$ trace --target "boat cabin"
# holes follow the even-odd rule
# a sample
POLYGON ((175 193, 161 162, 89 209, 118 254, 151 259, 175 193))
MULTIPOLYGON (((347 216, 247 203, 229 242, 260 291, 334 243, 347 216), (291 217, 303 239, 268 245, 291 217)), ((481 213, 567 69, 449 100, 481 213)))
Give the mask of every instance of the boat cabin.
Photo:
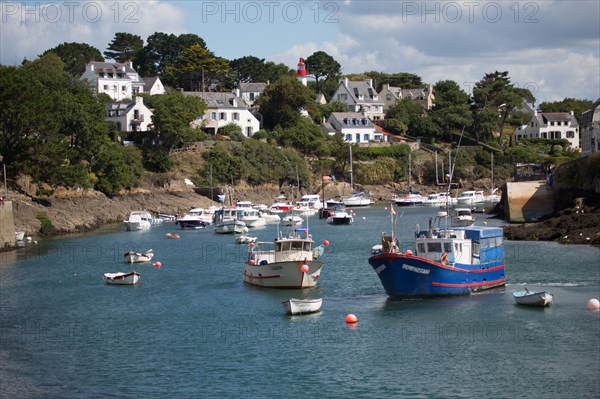
POLYGON ((310 236, 306 238, 294 237, 277 239, 273 242, 258 242, 255 247, 251 247, 249 253, 249 258, 254 260, 256 264, 261 265, 279 262, 300 261, 313 261, 313 251, 312 249, 313 241, 310 236), (263 248, 269 248, 264 251, 263 248))
POLYGON ((504 264, 503 229, 495 227, 470 226, 464 228, 428 230, 417 232, 416 243, 417 256, 433 261, 445 263, 449 266, 455 266, 462 267, 466 265, 478 265, 480 269, 486 269, 504 264))

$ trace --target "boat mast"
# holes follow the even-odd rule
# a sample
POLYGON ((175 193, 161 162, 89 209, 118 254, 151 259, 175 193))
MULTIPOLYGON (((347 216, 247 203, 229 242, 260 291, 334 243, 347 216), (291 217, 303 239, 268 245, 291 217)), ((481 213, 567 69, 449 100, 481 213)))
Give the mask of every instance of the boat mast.
POLYGON ((412 193, 411 172, 412 156, 411 157, 412 152, 413 151, 409 152, 409 156, 408 169, 409 169, 408 176, 408 183, 409 193, 412 193))
POLYGON ((349 154, 350 172, 350 179, 351 189, 354 190, 353 179, 353 167, 352 148, 352 144, 350 144, 349 149, 349 154))
POLYGON ((494 154, 495 153, 491 152, 491 186, 490 190, 493 190, 494 188, 494 154))

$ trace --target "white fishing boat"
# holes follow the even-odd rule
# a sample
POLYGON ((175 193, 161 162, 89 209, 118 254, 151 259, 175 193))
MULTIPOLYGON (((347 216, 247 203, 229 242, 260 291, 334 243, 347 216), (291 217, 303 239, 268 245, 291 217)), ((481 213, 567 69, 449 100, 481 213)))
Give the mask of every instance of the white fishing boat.
POLYGON ((332 213, 326 220, 327 224, 338 225, 348 225, 353 223, 353 216, 343 207, 336 207, 332 212, 332 213))
POLYGON ((553 302, 553 295, 546 291, 529 291, 526 286, 524 289, 525 290, 513 292, 513 296, 517 304, 522 305, 540 307, 545 307, 551 305, 553 302))
POLYGON ((344 206, 356 207, 361 206, 368 206, 372 204, 372 201, 369 194, 364 192, 353 192, 351 196, 342 198, 342 202, 344 206))
POLYGON ((142 275, 134 271, 133 271, 127 273, 123 272, 111 273, 105 273, 103 277, 104 277, 104 281, 108 284, 115 285, 132 285, 137 284, 141 276, 142 275))
POLYGON ((248 232, 248 228, 244 222, 238 219, 238 214, 236 208, 221 208, 215 212, 215 233, 220 234, 245 234, 248 232))
POLYGON ((181 229, 201 229, 211 224, 215 213, 203 208, 194 208, 189 211, 182 217, 178 219, 176 223, 180 225, 181 229))
POLYGON ((423 205, 426 199, 427 198, 418 193, 410 192, 404 196, 400 196, 394 199, 395 205, 399 207, 412 206, 416 206, 423 205))
POLYGON ((423 199, 423 205, 434 206, 440 206, 447 205, 456 204, 457 202, 456 198, 453 198, 450 194, 445 192, 439 193, 433 193, 429 195, 424 201, 423 199))
POLYGON ((314 241, 308 232, 308 228, 291 228, 288 236, 281 235, 272 242, 256 242, 255 245, 249 246, 248 259, 244 264, 243 273, 244 282, 256 286, 272 288, 308 288, 313 287, 317 284, 317 280, 320 276, 323 265, 318 259, 323 253, 325 248, 329 243, 325 240, 322 245, 313 248, 314 241))
POLYGON ((247 228, 260 227, 267 225, 266 219, 262 217, 259 211, 250 207, 243 207, 242 209, 238 208, 237 214, 239 219, 246 224, 247 228))
POLYGON ((483 191, 464 191, 458 196, 457 201, 458 204, 472 204, 483 203, 484 201, 484 196, 483 191))
POLYGON ((154 250, 150 249, 143 253, 133 251, 129 251, 125 253, 124 254, 125 262, 128 263, 139 263, 150 262, 154 256, 153 251, 154 250))
POLYGON ((300 299, 292 298, 282 303, 287 313, 293 315, 313 313, 319 311, 322 305, 322 298, 314 299, 300 299))
POLYGON ((277 224, 281 221, 281 217, 277 214, 275 214, 265 211, 267 212, 260 212, 260 216, 266 221, 266 224, 277 224))

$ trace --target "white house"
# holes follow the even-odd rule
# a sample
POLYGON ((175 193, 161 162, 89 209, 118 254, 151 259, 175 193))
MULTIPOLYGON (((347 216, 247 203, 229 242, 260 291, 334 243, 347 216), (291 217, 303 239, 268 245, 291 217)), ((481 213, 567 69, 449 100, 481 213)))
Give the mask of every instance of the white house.
POLYGON ((594 152, 599 152, 600 126, 600 99, 598 99, 589 110, 587 110, 582 114, 581 129, 580 133, 581 135, 581 145, 582 155, 588 155, 594 152))
POLYGON ((128 103, 118 102, 105 104, 107 114, 106 115, 105 120, 115 122, 117 131, 126 131, 130 132, 135 131, 147 131, 152 124, 152 118, 153 114, 151 110, 147 108, 143 101, 143 97, 137 96, 134 101, 128 103))
POLYGON ((562 139, 567 139, 570 143, 571 147, 575 149, 580 149, 580 138, 579 125, 574 115, 573 111, 568 112, 544 113, 535 111, 533 117, 527 125, 520 126, 515 129, 514 134, 516 140, 527 138, 562 139))
POLYGON ((86 69, 80 79, 89 81, 96 94, 105 93, 109 95, 114 101, 120 101, 133 98, 133 96, 144 91, 144 82, 135 70, 132 62, 124 63, 113 63, 92 61, 86 65, 86 69))
POLYGON ((428 84, 425 88, 413 89, 403 89, 399 87, 395 87, 385 84, 379 94, 379 98, 384 102, 383 111, 384 113, 399 100, 406 99, 410 99, 417 103, 425 110, 429 110, 433 107, 435 98, 433 94, 433 86, 428 84))
POLYGON ((213 134, 217 134, 219 129, 231 123, 240 126, 242 133, 245 137, 250 137, 260 129, 261 124, 258 118, 260 114, 251 111, 246 105, 241 98, 232 93, 218 92, 182 92, 187 96, 196 96, 202 98, 207 104, 207 108, 204 115, 192 122, 192 125, 198 127, 202 126, 207 133, 213 134))
POLYGON ((351 112, 334 112, 322 126, 323 130, 331 136, 340 131, 345 142, 362 143, 367 143, 373 141, 384 141, 384 135, 382 131, 377 129, 373 123, 365 113, 351 112))
POLYGON ((240 82, 237 88, 234 89, 233 93, 238 97, 239 97, 247 104, 251 107, 253 107, 256 101, 264 91, 268 84, 269 83, 264 83, 240 82))
POLYGON ((145 93, 149 93, 151 95, 160 95, 165 93, 165 89, 159 77, 155 76, 156 77, 152 77, 142 78, 144 84, 144 88, 143 88, 145 93))
POLYGON ((376 120, 383 119, 384 115, 383 109, 384 103, 379 98, 379 96, 373 86, 372 78, 364 81, 350 81, 346 78, 340 80, 339 86, 331 98, 330 102, 336 101, 348 104, 348 112, 358 112, 363 113, 372 120, 376 120))

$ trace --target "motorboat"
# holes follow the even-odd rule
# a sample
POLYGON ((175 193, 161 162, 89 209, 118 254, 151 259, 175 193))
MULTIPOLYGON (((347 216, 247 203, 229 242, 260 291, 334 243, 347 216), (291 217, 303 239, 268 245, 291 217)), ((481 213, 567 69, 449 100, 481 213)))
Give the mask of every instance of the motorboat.
POLYGON ((104 273, 103 277, 106 284, 117 285, 132 285, 137 284, 141 276, 142 275, 134 271, 133 271, 127 273, 123 272, 111 273, 104 273))
POLYGON ((326 223, 334 225, 347 225, 352 224, 354 220, 352 215, 343 207, 335 207, 330 216, 327 218, 326 223))
POLYGON ((422 195, 418 193, 411 192, 403 196, 397 197, 394 200, 395 205, 400 207, 411 206, 416 206, 423 205, 426 198, 422 196, 422 195))
POLYGON ((288 236, 281 235, 272 242, 257 242, 249 247, 247 260, 244 264, 243 277, 245 283, 256 286, 272 288, 293 288, 293 289, 314 287, 321 274, 323 263, 317 259, 323 254, 325 247, 330 243, 326 240, 317 247, 313 248, 314 242, 307 228, 292 227, 288 236))
POLYGON ((235 242, 239 244, 247 244, 252 243, 256 241, 257 237, 252 237, 245 235, 240 235, 236 237, 235 242))
POLYGON ((150 249, 143 253, 132 251, 131 251, 124 253, 125 262, 128 263, 140 263, 149 262, 153 259, 154 254, 152 249, 150 249))
POLYGON ((213 219, 213 213, 203 208, 194 208, 189 211, 182 217, 178 219, 176 223, 180 225, 181 229, 202 229, 211 224, 213 219))
POLYGON ((471 226, 475 224, 476 220, 475 216, 472 214, 472 210, 469 208, 454 208, 453 213, 451 217, 451 222, 452 226, 456 227, 460 227, 471 226))
POLYGON ((293 298, 282 302, 283 306, 288 314, 293 315, 305 314, 314 313, 319 311, 321 307, 323 302, 322 298, 314 299, 300 299, 293 298))
POLYGON ((460 204, 472 204, 483 203, 484 201, 484 196, 483 191, 463 191, 457 198, 457 203, 460 204))
POLYGON ((263 212, 260 212, 260 216, 266 221, 266 224, 277 224, 281 221, 281 217, 277 214, 274 214, 267 211, 263 212))
POLYGON ((150 213, 146 211, 132 211, 129 216, 124 222, 125 227, 127 231, 137 231, 150 229, 152 225, 152 221, 153 219, 150 213))
POLYGON ((248 232, 248 228, 244 222, 239 219, 238 212, 236 208, 221 208, 215 212, 214 218, 215 230, 214 228, 215 233, 220 234, 245 234, 248 232))
POLYGON ((315 211, 313 214, 324 206, 319 195, 317 194, 308 194, 303 196, 302 196, 299 201, 297 201, 296 205, 302 208, 314 209, 315 211))
POLYGON ((351 196, 345 197, 342 198, 342 202, 344 206, 353 207, 364 206, 368 206, 372 204, 372 201, 369 194, 365 192, 353 192, 351 196))
POLYGON ((423 205, 435 206, 439 206, 456 204, 457 202, 456 198, 453 198, 450 194, 446 192, 440 193, 433 193, 427 196, 427 198, 423 201, 423 205))
POLYGON ((545 307, 551 305, 553 302, 553 295, 546 291, 529 291, 525 286, 524 290, 518 291, 513 292, 513 296, 517 304, 522 305, 540 307, 545 307))
POLYGON ((284 226, 298 226, 302 224, 304 220, 303 218, 297 215, 290 214, 290 215, 285 216, 282 220, 284 226))
POLYGON ((265 226, 267 223, 265 218, 263 218, 259 211, 250 207, 244 207, 242 208, 238 208, 237 213, 238 217, 241 221, 245 223, 248 228, 259 227, 265 226))

